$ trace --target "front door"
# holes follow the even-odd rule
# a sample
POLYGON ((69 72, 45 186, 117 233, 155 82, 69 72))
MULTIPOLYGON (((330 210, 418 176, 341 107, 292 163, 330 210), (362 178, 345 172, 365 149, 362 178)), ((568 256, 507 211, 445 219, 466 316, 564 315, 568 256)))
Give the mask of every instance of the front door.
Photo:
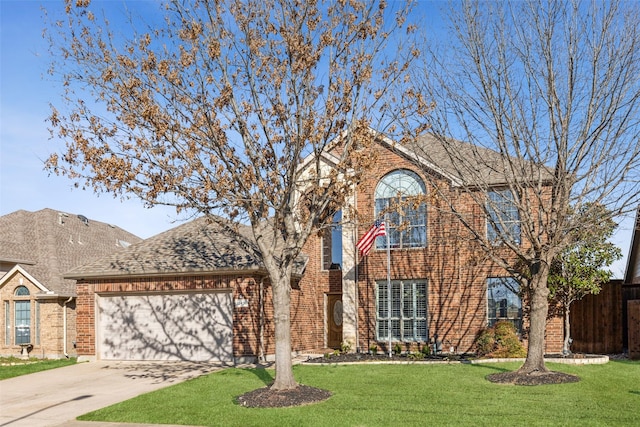
POLYGON ((327 312, 326 316, 327 320, 327 347, 336 349, 341 347, 342 340, 342 327, 343 307, 341 298, 342 294, 327 294, 327 312))

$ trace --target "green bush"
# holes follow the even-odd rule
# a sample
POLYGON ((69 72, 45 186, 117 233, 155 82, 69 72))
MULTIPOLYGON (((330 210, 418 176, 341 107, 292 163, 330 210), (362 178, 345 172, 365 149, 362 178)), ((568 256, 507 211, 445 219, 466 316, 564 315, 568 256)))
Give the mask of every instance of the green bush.
POLYGON ((402 352, 402 347, 400 343, 396 343, 393 347, 393 353, 397 355, 400 355, 402 352))
POLYGON ((493 328, 489 328, 483 330, 479 335, 476 340, 475 344, 476 350, 477 355, 481 357, 487 356, 494 351, 496 343, 495 334, 493 328))
POLYGON ((476 340, 475 346, 477 355, 481 357, 512 358, 517 358, 526 357, 526 350, 520 341, 515 327, 511 322, 505 321, 499 321, 493 327, 485 329, 481 332, 476 340))
POLYGON ((431 354, 431 348, 429 344, 425 343, 421 349, 421 353, 426 357, 430 356, 431 354))

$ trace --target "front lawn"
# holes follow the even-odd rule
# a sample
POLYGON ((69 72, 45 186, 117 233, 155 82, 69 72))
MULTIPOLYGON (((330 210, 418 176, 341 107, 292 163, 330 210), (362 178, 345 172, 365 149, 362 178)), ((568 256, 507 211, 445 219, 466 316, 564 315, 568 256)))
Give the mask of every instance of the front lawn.
POLYGON ((272 409, 246 408, 236 404, 236 397, 250 390, 265 386, 272 380, 273 372, 257 369, 228 369, 154 392, 81 416, 80 420, 213 426, 423 426, 429 425, 518 426, 578 425, 583 426, 640 426, 640 362, 612 361, 607 364, 583 366, 548 364, 551 369, 578 375, 582 380, 577 383, 531 387, 495 384, 484 379, 491 373, 517 369, 518 363, 436 365, 420 364, 402 365, 294 366, 295 376, 300 383, 329 390, 334 394, 325 402, 308 406, 272 409))
POLYGON ((71 365, 76 363, 76 358, 50 360, 46 359, 37 359, 33 358, 26 360, 13 357, 0 357, 0 380, 6 379, 50 369, 71 365))

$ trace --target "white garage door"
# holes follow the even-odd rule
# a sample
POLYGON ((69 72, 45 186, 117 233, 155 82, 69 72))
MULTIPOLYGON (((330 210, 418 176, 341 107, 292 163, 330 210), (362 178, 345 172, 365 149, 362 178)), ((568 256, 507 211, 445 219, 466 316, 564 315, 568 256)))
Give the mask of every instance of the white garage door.
POLYGON ((222 361, 229 362, 233 360, 232 345, 232 292, 199 293, 141 295, 99 296, 97 303, 97 353, 101 359, 112 360, 177 360, 200 361, 222 361))

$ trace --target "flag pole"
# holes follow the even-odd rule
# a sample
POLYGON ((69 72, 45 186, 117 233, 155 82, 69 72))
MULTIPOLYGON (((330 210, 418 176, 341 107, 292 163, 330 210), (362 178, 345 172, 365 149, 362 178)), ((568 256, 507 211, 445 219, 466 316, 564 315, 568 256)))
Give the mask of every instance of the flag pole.
POLYGON ((391 297, 392 299, 391 288, 391 277, 390 264, 391 260, 390 253, 390 240, 389 236, 390 232, 390 227, 388 221, 388 214, 385 214, 384 221, 385 221, 386 237, 387 266, 387 281, 388 303, 388 349, 389 357, 392 358, 392 346, 391 348, 392 339, 391 318, 392 306, 391 297))

